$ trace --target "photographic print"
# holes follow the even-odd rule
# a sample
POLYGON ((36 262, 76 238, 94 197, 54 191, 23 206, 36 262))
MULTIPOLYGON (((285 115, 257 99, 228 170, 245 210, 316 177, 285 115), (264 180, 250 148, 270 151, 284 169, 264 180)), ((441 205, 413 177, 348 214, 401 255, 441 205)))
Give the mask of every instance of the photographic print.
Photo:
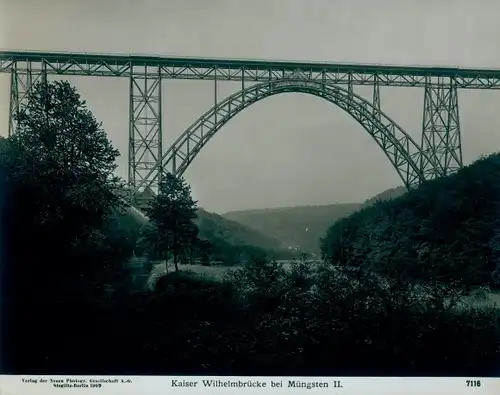
POLYGON ((287 377, 276 390, 343 390, 345 377, 459 377, 459 387, 487 391, 483 379, 500 375, 500 52, 498 48, 500 3, 492 1, 241 0, 86 0, 2 0, 0 68, 0 149, 1 365, 3 375, 23 375, 26 389, 42 382, 58 388, 98 388, 142 376, 169 376, 168 388, 261 388, 251 377, 287 377))

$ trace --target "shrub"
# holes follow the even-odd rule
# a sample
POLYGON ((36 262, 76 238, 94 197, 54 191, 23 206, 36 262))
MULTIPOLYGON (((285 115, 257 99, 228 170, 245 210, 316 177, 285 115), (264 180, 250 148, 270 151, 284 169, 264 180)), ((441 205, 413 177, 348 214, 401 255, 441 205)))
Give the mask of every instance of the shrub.
POLYGON ((24 315, 19 317, 18 330, 12 337, 26 357, 18 359, 8 367, 23 372, 81 374, 148 374, 277 375, 323 376, 342 375, 404 375, 486 376, 497 374, 499 364, 500 314, 494 309, 455 308, 448 302, 451 291, 438 291, 429 298, 424 297, 429 290, 424 287, 388 279, 362 268, 342 268, 298 262, 288 268, 275 262, 250 262, 242 271, 235 271, 223 281, 185 271, 176 272, 162 277, 153 293, 115 294, 112 300, 41 306, 25 312, 39 324, 34 335, 24 315), (54 313, 49 326, 44 318, 46 311, 54 313), (95 358, 95 348, 107 350, 95 358))
POLYGON ((462 294, 460 290, 454 290, 444 287, 434 290, 392 280, 362 269, 323 267, 284 270, 279 265, 261 263, 232 275, 245 298, 247 309, 262 316, 254 332, 255 340, 252 346, 250 366, 263 364, 277 375, 309 374, 318 375, 358 374, 377 375, 445 374, 450 375, 484 371, 498 363, 499 322, 500 316, 497 310, 482 311, 472 309, 467 312, 456 309, 450 301, 462 294), (263 271, 268 278, 261 281, 263 271))

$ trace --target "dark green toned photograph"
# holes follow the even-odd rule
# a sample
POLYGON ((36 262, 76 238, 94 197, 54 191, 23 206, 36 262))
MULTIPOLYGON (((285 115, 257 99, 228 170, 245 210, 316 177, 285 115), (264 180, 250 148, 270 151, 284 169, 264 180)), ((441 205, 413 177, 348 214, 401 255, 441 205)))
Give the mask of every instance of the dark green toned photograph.
POLYGON ((57 1, 0 0, 6 6, 5 49, 0 51, 0 257, 1 374, 289 376, 500 376, 500 50, 486 38, 500 36, 500 2, 454 2, 454 19, 442 2, 351 1, 259 1, 120 1, 57 1))

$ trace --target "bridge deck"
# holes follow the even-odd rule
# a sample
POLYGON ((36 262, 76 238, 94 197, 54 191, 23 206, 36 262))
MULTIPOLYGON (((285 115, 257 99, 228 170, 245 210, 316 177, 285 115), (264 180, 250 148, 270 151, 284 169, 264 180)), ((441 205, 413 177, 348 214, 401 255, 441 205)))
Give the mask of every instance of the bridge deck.
POLYGON ((309 79, 324 79, 334 83, 346 83, 348 77, 353 84, 373 84, 376 75, 382 85, 405 86, 424 86, 426 77, 431 78, 431 82, 438 77, 453 78, 461 88, 483 89, 500 88, 500 69, 463 68, 451 67, 356 64, 280 61, 233 59, 221 59, 143 55, 123 55, 88 53, 17 51, 0 51, 0 72, 10 72, 16 63, 31 62, 34 71, 40 71, 43 64, 48 74, 77 75, 123 76, 158 75, 159 72, 164 78, 195 79, 245 80, 262 81, 283 78, 292 73, 299 72, 309 79))

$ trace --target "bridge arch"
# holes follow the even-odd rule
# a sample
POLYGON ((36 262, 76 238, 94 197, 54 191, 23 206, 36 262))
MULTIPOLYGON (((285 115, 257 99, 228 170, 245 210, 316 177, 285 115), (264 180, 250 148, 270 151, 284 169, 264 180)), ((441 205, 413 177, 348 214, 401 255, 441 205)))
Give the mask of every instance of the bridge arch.
POLYGON ((426 178, 419 164, 426 161, 440 171, 440 166, 436 164, 433 157, 429 157, 411 137, 394 121, 364 98, 336 85, 317 81, 298 79, 284 79, 281 80, 256 84, 229 96, 211 108, 199 118, 172 144, 164 154, 160 162, 155 165, 141 183, 136 186, 134 193, 149 185, 147 180, 152 180, 161 167, 163 172, 168 172, 181 176, 200 151, 205 146, 221 127, 243 110, 253 104, 268 97, 283 93, 300 92, 320 97, 336 105, 351 115, 369 133, 386 155, 407 188, 422 183, 426 178))

